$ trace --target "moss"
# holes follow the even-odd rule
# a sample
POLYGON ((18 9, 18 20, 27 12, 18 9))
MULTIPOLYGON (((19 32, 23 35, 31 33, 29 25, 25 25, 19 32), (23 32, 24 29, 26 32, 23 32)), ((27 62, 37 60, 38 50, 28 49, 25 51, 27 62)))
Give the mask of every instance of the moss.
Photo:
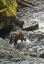
POLYGON ((0 13, 3 12, 5 12, 7 16, 10 16, 15 15, 16 17, 16 10, 18 5, 17 4, 16 0, 0 0, 1 2, 0 1, 1 5, 0 3, 0 8, 4 6, 6 6, 2 9, 0 9, 0 13), (3 3, 3 4, 2 5, 2 3, 3 3))
POLYGON ((10 18, 10 17, 15 17, 16 16, 16 9, 17 9, 17 6, 18 6, 16 0, 0 0, 0 29, 7 27, 6 27, 14 24, 14 21, 12 20, 13 18, 10 18), (12 21, 12 22, 11 22, 12 21), (11 24, 10 24, 11 23, 11 24))

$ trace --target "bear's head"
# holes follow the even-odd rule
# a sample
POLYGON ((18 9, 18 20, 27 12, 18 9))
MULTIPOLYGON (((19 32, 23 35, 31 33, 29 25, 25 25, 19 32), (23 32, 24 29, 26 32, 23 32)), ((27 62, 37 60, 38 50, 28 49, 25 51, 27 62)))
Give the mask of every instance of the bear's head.
POLYGON ((16 41, 16 35, 11 35, 9 44, 11 44, 16 41))

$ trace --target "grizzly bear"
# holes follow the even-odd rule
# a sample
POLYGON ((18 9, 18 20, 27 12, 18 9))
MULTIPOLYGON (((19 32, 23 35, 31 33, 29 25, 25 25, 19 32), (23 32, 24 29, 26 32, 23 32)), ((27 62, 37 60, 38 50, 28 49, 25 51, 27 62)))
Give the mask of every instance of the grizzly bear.
POLYGON ((11 34, 9 45, 10 43, 11 45, 14 41, 14 45, 16 45, 19 38, 23 43, 23 40, 26 41, 26 38, 24 38, 24 33, 20 30, 17 31, 11 34))
POLYGON ((18 18, 15 22, 15 24, 21 28, 23 28, 24 22, 25 21, 19 21, 18 18))

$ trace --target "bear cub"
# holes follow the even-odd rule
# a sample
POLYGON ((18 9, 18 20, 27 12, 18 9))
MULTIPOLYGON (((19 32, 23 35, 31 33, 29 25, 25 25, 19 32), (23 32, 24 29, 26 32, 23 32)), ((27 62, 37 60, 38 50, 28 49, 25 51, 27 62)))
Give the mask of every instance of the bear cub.
POLYGON ((14 41, 14 45, 16 45, 19 38, 23 43, 23 40, 26 41, 26 38, 24 38, 24 33, 20 30, 17 31, 11 34, 9 45, 10 43, 11 45, 14 41))

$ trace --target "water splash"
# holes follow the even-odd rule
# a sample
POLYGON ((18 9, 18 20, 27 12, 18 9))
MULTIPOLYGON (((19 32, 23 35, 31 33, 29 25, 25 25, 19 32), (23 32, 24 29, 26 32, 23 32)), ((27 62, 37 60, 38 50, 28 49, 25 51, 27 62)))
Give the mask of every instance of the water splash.
POLYGON ((24 40, 23 43, 20 39, 19 41, 18 39, 17 46, 22 48, 25 47, 25 48, 30 47, 30 46, 32 43, 27 37, 25 42, 24 40))
POLYGON ((26 43, 27 42, 28 43, 32 43, 27 37, 25 42, 24 40, 23 41, 23 42, 20 40, 19 39, 17 43, 26 43))
POLYGON ((27 37, 26 40, 27 43, 32 43, 27 37))
POLYGON ((13 43, 9 46, 13 48, 14 47, 14 43, 13 43))

